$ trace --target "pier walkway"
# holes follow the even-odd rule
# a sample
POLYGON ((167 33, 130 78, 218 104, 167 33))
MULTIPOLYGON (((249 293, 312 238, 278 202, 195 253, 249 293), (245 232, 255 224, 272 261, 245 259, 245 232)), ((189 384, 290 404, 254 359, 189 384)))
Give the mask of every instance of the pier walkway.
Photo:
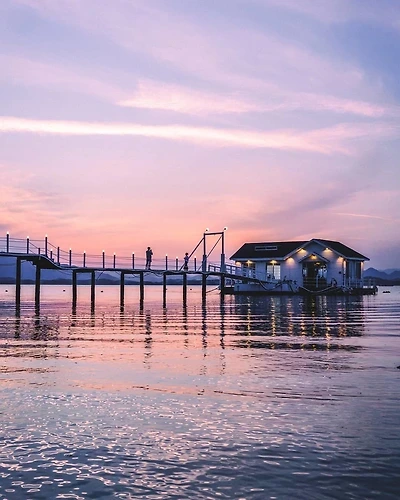
POLYGON ((92 310, 95 306, 96 273, 104 273, 111 272, 119 274, 120 297, 120 306, 124 308, 125 298, 125 276, 137 276, 139 280, 139 295, 140 307, 144 304, 146 276, 153 275, 162 278, 163 292, 163 305, 166 306, 168 276, 180 276, 182 281, 182 291, 183 303, 186 305, 188 276, 192 277, 197 276, 202 287, 202 299, 205 300, 207 292, 207 277, 218 277, 221 296, 229 290, 229 284, 236 279, 243 281, 261 283, 259 278, 243 274, 242 270, 231 262, 226 262, 224 240, 225 229, 220 232, 205 232, 200 241, 191 253, 188 269, 184 269, 183 260, 171 259, 166 255, 164 259, 153 259, 151 269, 145 269, 145 259, 136 257, 134 253, 127 257, 120 257, 115 254, 107 255, 104 251, 98 255, 74 252, 70 249, 66 251, 50 243, 47 236, 41 240, 13 238, 7 233, 6 237, 0 237, 0 257, 15 258, 15 303, 18 311, 21 301, 22 262, 27 261, 32 263, 35 267, 35 308, 40 309, 41 273, 43 269, 58 271, 67 271, 71 274, 72 282, 72 308, 76 309, 77 301, 78 274, 87 274, 90 278, 92 310), (220 263, 210 263, 208 259, 219 243, 221 247, 220 263), (208 253, 206 244, 208 236, 215 236, 216 240, 208 253), (202 245, 203 256, 198 263, 195 252, 202 245))

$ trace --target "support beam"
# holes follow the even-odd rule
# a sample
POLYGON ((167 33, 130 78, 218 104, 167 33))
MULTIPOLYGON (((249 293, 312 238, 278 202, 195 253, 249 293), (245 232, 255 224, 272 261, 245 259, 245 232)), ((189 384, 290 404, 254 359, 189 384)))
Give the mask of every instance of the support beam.
POLYGON ((163 273, 163 308, 167 307, 166 306, 167 288, 167 273, 163 273))
POLYGON ((120 277, 120 305, 121 311, 124 307, 124 303, 125 285, 125 273, 122 271, 121 270, 120 277))
POLYGON ((142 271, 140 274, 140 303, 141 307, 143 307, 144 297, 144 274, 142 271))
POLYGON ((95 271, 91 271, 91 308, 92 312, 94 312, 95 306, 95 271))
POLYGON ((224 296, 225 294, 225 275, 223 274, 221 274, 220 279, 220 292, 221 296, 224 296))
POLYGON ((186 308, 187 302, 187 274, 185 271, 183 274, 183 304, 186 308))
POLYGON ((40 261, 38 258, 36 265, 35 287, 35 308, 38 312, 40 308, 40 291, 41 272, 40 261))
POLYGON ((206 274, 203 273, 202 276, 202 300, 204 301, 206 297, 206 285, 207 285, 206 281, 207 277, 206 274))
POLYGON ((15 297, 16 303, 16 308, 18 309, 20 308, 21 298, 21 258, 17 257, 16 262, 16 293, 15 297))
POLYGON ((76 309, 77 303, 77 274, 76 270, 73 270, 72 273, 72 308, 75 309, 76 309))

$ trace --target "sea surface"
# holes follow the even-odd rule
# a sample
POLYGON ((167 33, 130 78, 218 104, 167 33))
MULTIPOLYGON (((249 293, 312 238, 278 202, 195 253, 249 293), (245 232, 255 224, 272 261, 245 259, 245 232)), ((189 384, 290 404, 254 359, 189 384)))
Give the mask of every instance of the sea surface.
POLYGON ((161 286, 146 286, 144 305, 140 308, 138 286, 126 286, 125 310, 120 310, 118 286, 97 286, 95 311, 90 310, 90 286, 79 286, 77 309, 72 311, 70 286, 43 285, 40 311, 35 311, 33 286, 22 286, 22 307, 16 315, 13 285, 0 285, 0 499, 85 499, 90 498, 159 499, 400 499, 400 287, 380 288, 377 296, 351 297, 256 297, 226 296, 223 301, 211 286, 205 304, 201 298, 201 286, 189 288, 187 306, 183 306, 181 286, 170 286, 167 291, 167 307, 163 308, 161 286))

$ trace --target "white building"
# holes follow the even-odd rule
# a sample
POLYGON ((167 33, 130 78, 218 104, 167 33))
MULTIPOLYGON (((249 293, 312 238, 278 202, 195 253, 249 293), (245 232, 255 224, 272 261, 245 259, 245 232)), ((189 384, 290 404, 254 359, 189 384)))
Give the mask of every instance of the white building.
POLYGON ((296 292, 347 291, 357 291, 368 293, 362 279, 364 263, 368 258, 340 242, 320 239, 312 239, 308 241, 246 243, 230 257, 236 264, 234 271, 238 277, 235 281, 234 292, 296 292), (239 276, 251 278, 256 278, 260 282, 250 282, 244 279, 240 280, 239 276))

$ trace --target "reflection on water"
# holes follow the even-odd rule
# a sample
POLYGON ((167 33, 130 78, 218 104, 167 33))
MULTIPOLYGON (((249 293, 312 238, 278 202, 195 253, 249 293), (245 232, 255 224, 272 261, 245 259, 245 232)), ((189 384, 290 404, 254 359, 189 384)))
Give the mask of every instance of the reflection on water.
POLYGON ((124 310, 119 309, 119 287, 105 287, 97 297, 95 310, 90 309, 90 287, 79 287, 77 308, 72 311, 70 298, 61 287, 44 287, 40 315, 34 310, 31 287, 23 287, 23 302, 18 312, 10 298, 0 289, 0 360, 2 445, 0 449, 0 498, 293 498, 397 498, 400 457, 399 411, 400 363, 400 289, 394 287, 391 294, 368 297, 250 297, 228 296, 223 299, 211 292, 203 304, 200 291, 194 286, 184 307, 180 287, 168 288, 167 307, 163 307, 161 287, 149 287, 143 309, 139 305, 137 287, 127 287, 124 310))

